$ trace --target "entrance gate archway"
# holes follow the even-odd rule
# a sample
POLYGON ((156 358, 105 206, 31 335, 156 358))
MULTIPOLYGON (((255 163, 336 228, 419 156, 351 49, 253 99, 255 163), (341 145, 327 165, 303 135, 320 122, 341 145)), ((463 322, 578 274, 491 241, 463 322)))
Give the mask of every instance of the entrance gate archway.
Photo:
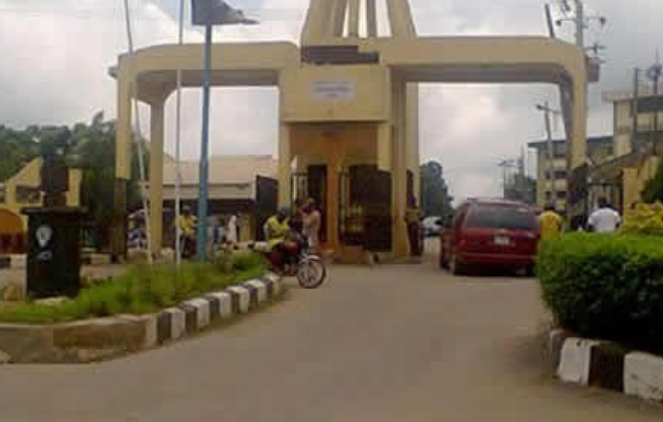
MULTIPOLYGON (((586 158, 587 83, 597 74, 591 71, 585 51, 574 45, 543 37, 418 37, 407 0, 386 0, 390 37, 378 37, 376 0, 311 0, 299 47, 291 43, 260 43, 218 44, 213 47, 213 86, 277 86, 280 92, 279 131, 279 203, 288 206, 293 199, 292 174, 309 173, 309 166, 326 166, 326 205, 327 247, 340 255, 356 256, 357 247, 349 250, 343 240, 343 230, 354 220, 340 221, 355 204, 344 204, 343 189, 349 189, 346 176, 355 166, 372 166, 375 172, 388 172, 391 185, 388 204, 389 214, 383 221, 390 221, 390 256, 401 257, 408 253, 405 219, 408 190, 408 170, 414 176, 411 184, 418 193, 419 177, 419 118, 418 83, 548 83, 560 86, 570 142, 569 161, 573 169, 584 166, 586 158), (360 37, 359 31, 361 19, 365 20, 366 36, 360 37)), ((112 246, 115 255, 124 252, 124 216, 126 212, 126 185, 129 178, 129 154, 131 109, 129 101, 130 83, 136 77, 138 99, 151 106, 150 197, 154 252, 160 251, 162 234, 163 103, 175 88, 177 69, 183 69, 184 87, 202 86, 203 45, 169 45, 152 47, 136 52, 133 57, 121 56, 112 73, 118 80, 118 108, 116 178, 116 238, 112 246)), ((374 239, 368 239, 357 248, 370 250, 374 239)))

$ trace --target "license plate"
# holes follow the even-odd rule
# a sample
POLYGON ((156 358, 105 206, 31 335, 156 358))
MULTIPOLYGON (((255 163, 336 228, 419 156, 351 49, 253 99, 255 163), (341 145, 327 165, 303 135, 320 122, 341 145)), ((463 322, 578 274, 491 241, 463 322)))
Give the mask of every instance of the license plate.
POLYGON ((495 236, 494 240, 494 244, 498 246, 510 246, 511 244, 511 239, 507 236, 495 236))

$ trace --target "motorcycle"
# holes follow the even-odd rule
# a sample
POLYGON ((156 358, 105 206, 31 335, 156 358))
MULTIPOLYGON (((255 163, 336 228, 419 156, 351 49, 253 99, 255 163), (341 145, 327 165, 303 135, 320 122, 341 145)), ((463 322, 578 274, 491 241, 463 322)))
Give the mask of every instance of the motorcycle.
MULTIPOLYGON (((323 260, 319 255, 311 252, 307 242, 300 234, 291 237, 284 248, 286 255, 283 264, 278 267, 272 268, 276 273, 284 277, 296 277, 300 286, 305 289, 315 289, 321 286, 327 278, 327 270, 323 260)), ((261 254, 271 262, 273 262, 273 251, 271 251, 263 245, 253 243, 249 248, 254 251, 261 254)))

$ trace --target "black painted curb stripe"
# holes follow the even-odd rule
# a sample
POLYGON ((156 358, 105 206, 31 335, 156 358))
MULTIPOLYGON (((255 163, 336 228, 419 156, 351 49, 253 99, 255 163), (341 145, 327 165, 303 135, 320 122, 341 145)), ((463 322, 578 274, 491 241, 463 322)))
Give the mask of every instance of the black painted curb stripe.
POLYGON ((243 283, 241 287, 242 287, 249 291, 249 310, 256 309, 259 305, 259 293, 258 289, 254 286, 247 283, 243 283))
POLYGON ((231 296, 231 308, 232 314, 239 314, 241 313, 240 306, 241 297, 239 293, 234 291, 230 289, 227 289, 223 291, 231 296))
POLYGON ((172 339, 172 320, 173 316, 170 312, 162 311, 157 316, 157 344, 163 344, 172 339))
POLYGON ((588 382, 590 386, 594 386, 620 392, 624 392, 624 375, 626 355, 631 352, 616 344, 608 342, 603 342, 591 347, 590 352, 590 358, 589 377, 588 382))
POLYGON ((207 294, 201 298, 209 302, 209 310, 210 322, 220 318, 220 314, 221 302, 217 297, 207 294))
POLYGON ((198 308, 189 304, 183 303, 176 307, 185 312, 186 329, 186 333, 193 333, 198 331, 198 308))

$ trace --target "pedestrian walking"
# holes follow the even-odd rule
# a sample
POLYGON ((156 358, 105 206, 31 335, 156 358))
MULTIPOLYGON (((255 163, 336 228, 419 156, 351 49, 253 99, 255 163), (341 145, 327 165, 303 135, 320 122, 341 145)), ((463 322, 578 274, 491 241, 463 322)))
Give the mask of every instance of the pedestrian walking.
POLYGON ((541 238, 544 240, 553 239, 559 237, 563 233, 564 227, 563 218, 557 213, 553 204, 547 204, 544 211, 539 217, 539 220, 541 232, 541 238))
POLYGON ((619 227, 622 221, 621 217, 618 212, 611 208, 606 198, 602 197, 598 201, 599 208, 595 212, 591 214, 588 220, 588 225, 590 230, 597 233, 606 233, 604 234, 614 233, 619 227))

